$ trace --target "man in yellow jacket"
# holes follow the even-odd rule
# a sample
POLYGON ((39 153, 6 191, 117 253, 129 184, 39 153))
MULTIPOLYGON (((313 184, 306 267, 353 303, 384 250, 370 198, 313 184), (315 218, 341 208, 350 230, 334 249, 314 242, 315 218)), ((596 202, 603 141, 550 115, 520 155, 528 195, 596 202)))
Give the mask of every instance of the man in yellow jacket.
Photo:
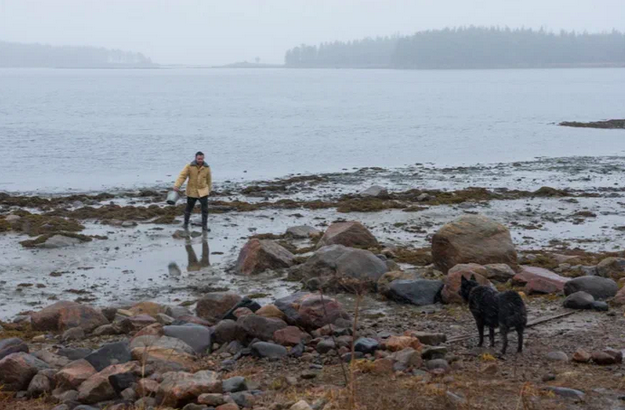
POLYGON ((181 172, 174 185, 174 190, 179 191, 184 182, 189 179, 186 187, 187 205, 184 214, 184 229, 188 229, 189 222, 191 214, 196 203, 199 199, 201 205, 202 217, 202 231, 208 231, 208 197, 212 188, 212 180, 211 169, 204 161, 204 154, 198 151, 195 156, 195 160, 186 166, 181 172))

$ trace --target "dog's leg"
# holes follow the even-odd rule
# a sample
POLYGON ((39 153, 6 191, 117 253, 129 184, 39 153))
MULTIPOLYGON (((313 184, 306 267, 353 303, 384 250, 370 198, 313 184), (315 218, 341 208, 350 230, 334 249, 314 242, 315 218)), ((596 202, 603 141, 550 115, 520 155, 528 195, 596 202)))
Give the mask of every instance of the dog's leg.
POLYGON ((502 339, 502 344, 503 342, 502 349, 502 355, 505 355, 507 349, 508 343, 508 331, 509 331, 508 327, 502 324, 500 324, 500 332, 502 339))
POLYGON ((490 347, 494 347, 495 345, 495 327, 491 326, 489 328, 489 335, 490 343, 490 347))
POLYGON ((517 353, 522 353, 523 349, 523 335, 524 331, 523 327, 517 327, 518 340, 518 344, 517 353))
POLYGON ((479 336, 479 340, 478 347, 482 347, 483 346, 484 338, 484 325, 483 321, 479 320, 477 320, 476 323, 478 328, 479 336))

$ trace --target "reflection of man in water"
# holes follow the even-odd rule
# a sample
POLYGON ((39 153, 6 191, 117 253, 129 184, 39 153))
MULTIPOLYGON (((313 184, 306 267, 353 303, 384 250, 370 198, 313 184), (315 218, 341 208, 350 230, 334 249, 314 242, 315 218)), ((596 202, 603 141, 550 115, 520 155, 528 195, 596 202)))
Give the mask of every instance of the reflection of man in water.
POLYGON ((210 266, 209 257, 209 248, 208 243, 205 236, 203 237, 202 244, 202 254, 201 259, 202 260, 198 261, 197 256, 191 244, 191 240, 187 240, 185 247, 188 257, 188 266, 187 270, 190 272, 198 271, 206 267, 210 266))

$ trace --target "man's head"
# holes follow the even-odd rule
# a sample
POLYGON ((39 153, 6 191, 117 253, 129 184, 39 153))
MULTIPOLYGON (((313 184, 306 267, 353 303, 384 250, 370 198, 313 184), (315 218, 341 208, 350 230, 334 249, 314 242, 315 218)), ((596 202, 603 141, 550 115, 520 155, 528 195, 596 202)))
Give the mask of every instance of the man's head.
POLYGON ((195 155, 195 160, 198 165, 203 165, 204 161, 204 153, 200 151, 198 151, 195 155))

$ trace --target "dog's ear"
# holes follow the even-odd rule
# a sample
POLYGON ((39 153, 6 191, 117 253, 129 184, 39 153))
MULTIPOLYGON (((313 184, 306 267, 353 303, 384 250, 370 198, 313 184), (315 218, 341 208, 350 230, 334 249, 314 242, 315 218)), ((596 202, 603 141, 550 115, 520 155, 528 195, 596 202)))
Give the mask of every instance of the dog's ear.
POLYGON ((461 284, 464 284, 468 282, 468 280, 464 277, 466 276, 461 276, 461 284))
POLYGON ((474 274, 472 274, 470 280, 475 282, 477 281, 474 274))

